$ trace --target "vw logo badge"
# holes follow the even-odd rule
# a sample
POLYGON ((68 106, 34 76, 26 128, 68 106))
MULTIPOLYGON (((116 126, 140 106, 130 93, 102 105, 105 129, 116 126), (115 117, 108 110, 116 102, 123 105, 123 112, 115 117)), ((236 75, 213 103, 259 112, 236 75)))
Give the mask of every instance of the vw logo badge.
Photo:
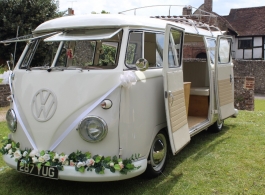
POLYGON ((55 112, 57 107, 57 101, 56 97, 53 92, 47 89, 40 89, 34 96, 32 102, 32 107, 31 105, 32 113, 33 115, 36 120, 42 122, 49 121, 47 120, 51 119, 55 112))

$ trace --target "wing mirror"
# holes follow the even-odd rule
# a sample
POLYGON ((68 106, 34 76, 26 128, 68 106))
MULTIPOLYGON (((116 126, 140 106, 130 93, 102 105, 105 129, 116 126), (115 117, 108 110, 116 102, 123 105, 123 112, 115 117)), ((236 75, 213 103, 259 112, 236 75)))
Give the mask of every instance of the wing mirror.
POLYGON ((146 59, 142 58, 138 59, 136 62, 136 66, 137 70, 144 71, 147 69, 148 69, 149 65, 149 63, 146 59))

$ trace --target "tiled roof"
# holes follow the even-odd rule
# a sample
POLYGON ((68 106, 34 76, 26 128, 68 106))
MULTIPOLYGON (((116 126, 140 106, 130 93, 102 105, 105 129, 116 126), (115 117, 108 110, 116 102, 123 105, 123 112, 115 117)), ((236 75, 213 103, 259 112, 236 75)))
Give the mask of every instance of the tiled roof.
POLYGON ((261 35, 265 35, 265 5, 261 7, 242 8, 238 9, 231 9, 229 15, 227 16, 223 16, 233 27, 234 31, 239 35, 237 36, 250 36, 261 35))

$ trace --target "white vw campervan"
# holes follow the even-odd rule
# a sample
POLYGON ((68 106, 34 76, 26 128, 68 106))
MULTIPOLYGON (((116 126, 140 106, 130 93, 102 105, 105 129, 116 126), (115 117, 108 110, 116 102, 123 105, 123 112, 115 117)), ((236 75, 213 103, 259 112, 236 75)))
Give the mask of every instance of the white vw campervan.
POLYGON ((189 142, 192 136, 205 129, 221 130, 225 119, 235 114, 234 99, 233 66, 231 56, 231 47, 232 39, 206 25, 202 27, 190 20, 167 21, 159 19, 107 14, 96 15, 70 16, 54 19, 41 24, 34 30, 32 35, 4 41, 2 43, 25 41, 26 46, 9 79, 12 94, 9 98, 11 105, 6 117, 8 126, 11 132, 4 140, 4 144, 1 150, 5 162, 11 167, 21 172, 47 178, 80 181, 107 181, 127 179, 144 173, 153 177, 159 175, 164 169, 169 150, 175 155, 189 142), (204 45, 206 53, 205 59, 183 59, 183 49, 186 44, 195 42, 204 45))

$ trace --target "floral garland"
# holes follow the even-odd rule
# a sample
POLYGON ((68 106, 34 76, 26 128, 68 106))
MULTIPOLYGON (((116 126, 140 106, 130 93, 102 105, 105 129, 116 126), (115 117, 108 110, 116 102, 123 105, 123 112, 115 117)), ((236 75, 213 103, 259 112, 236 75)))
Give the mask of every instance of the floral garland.
POLYGON ((140 155, 132 155, 132 157, 128 159, 123 160, 115 156, 111 158, 110 156, 106 157, 98 155, 92 156, 90 152, 83 153, 82 151, 72 152, 69 156, 63 153, 59 154, 55 152, 51 151, 43 151, 45 150, 39 151, 30 149, 20 150, 20 142, 16 143, 10 139, 4 137, 2 142, 3 146, 0 151, 3 155, 8 154, 15 158, 16 162, 20 161, 20 166, 24 166, 25 164, 29 164, 34 163, 39 169, 43 166, 53 166, 58 168, 58 170, 63 171, 63 166, 71 166, 75 167, 75 170, 84 174, 85 170, 90 171, 95 170, 96 173, 100 174, 104 174, 104 170, 107 168, 112 172, 118 171, 122 174, 126 174, 131 171, 139 168, 141 166, 135 167, 132 161, 139 158, 140 155))

